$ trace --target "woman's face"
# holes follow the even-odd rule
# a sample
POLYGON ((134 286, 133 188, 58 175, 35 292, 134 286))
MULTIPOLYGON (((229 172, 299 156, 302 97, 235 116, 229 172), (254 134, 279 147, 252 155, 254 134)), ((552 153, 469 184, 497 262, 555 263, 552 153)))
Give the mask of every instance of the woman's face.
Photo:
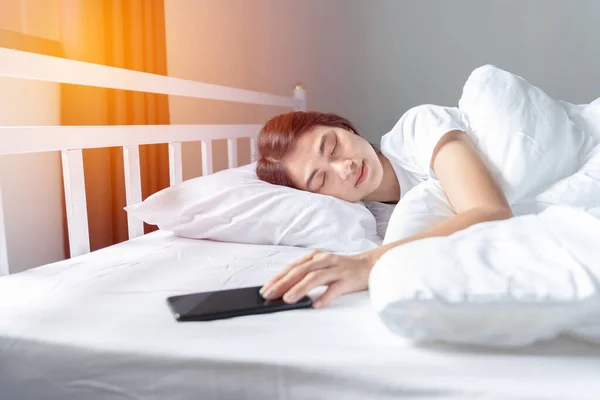
POLYGON ((351 202, 356 202, 361 200, 378 188, 383 178, 383 168, 375 150, 366 140, 350 131, 336 127, 318 126, 307 132, 297 141, 295 146, 284 162, 291 179, 298 189, 329 195, 351 202))

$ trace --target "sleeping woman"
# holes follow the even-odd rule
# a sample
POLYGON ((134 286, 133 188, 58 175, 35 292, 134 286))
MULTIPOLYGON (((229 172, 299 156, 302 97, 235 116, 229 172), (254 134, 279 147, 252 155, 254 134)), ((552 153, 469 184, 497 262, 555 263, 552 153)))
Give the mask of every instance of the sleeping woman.
POLYGON ((326 306, 336 298, 344 294, 368 289, 369 274, 377 260, 387 251, 408 242, 423 238, 448 235, 478 223, 511 218, 513 213, 505 195, 467 133, 467 123, 457 108, 423 105, 409 110, 381 140, 381 151, 377 151, 348 120, 334 114, 315 112, 292 112, 277 116, 267 122, 261 131, 258 140, 259 160, 257 164, 257 174, 260 179, 270 183, 332 196, 351 202, 366 200, 385 202, 397 202, 414 186, 429 179, 435 179, 439 181, 455 211, 456 215, 420 233, 402 240, 390 242, 364 253, 347 256, 315 251, 288 266, 262 287, 261 294, 268 299, 283 297, 284 301, 293 303, 318 286, 327 286, 327 290, 313 303, 316 308, 326 306))

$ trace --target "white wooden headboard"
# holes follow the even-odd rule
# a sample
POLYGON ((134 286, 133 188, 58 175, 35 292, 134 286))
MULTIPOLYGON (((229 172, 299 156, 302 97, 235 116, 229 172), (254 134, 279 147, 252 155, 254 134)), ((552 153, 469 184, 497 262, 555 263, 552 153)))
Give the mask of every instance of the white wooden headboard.
MULTIPOLYGON (((202 167, 203 175, 212 173, 212 140, 228 139, 228 168, 237 167, 237 138, 251 138, 251 158, 253 162, 256 151, 256 138, 262 125, 136 125, 114 126, 0 126, 0 155, 55 151, 61 151, 63 169, 69 246, 71 257, 89 253, 90 249, 82 149, 119 146, 123 148, 126 197, 126 205, 134 204, 142 200, 139 154, 139 145, 169 143, 169 157, 170 185, 182 182, 182 167, 181 142, 200 142, 202 147, 202 167)), ((288 97, 128 70, 8 49, 0 48, 0 76, 51 82, 72 84, 198 98, 283 107, 295 110, 306 110, 306 93, 303 85, 298 84, 294 87, 293 96, 288 97)), ((2 204, 2 187, 0 181, 0 276, 9 274, 4 215, 2 204)), ((143 222, 128 217, 128 231, 130 239, 143 235, 143 222)))

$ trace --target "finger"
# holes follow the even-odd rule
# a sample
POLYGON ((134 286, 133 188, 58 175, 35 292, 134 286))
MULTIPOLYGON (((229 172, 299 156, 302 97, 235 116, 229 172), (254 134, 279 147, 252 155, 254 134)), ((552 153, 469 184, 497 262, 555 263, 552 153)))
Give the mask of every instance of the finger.
POLYGON ((308 273, 304 278, 285 293, 283 297, 284 301, 288 303, 294 303, 307 294, 314 288, 334 282, 340 279, 340 267, 332 267, 334 268, 319 269, 308 273))
POLYGON ((348 291, 346 287, 342 281, 336 281, 335 283, 331 284, 328 288, 313 304, 313 308, 321 308, 326 306, 330 304, 334 300, 348 291))
POLYGON ((295 262, 290 265, 291 266, 296 266, 301 264, 309 260, 310 260, 317 255, 321 253, 319 250, 314 250, 312 251, 295 262))
POLYGON ((263 296, 266 298, 271 299, 279 298, 292 287, 299 282, 309 273, 315 270, 326 268, 332 265, 332 260, 330 256, 316 261, 314 260, 295 267, 290 270, 287 275, 282 278, 271 286, 265 291, 263 296))
POLYGON ((314 250, 309 253, 303 257, 291 264, 275 275, 268 281, 264 284, 260 291, 261 294, 265 293, 270 286, 288 274, 291 269, 308 261, 312 260, 313 257, 321 252, 318 250, 314 250))
POLYGON ((315 270, 326 268, 328 267, 328 260, 324 259, 317 261, 313 260, 297 266, 293 268, 283 277, 273 284, 264 292, 263 296, 268 299, 273 299, 282 297, 288 290, 304 278, 309 273, 315 270))
POLYGON ((266 283, 263 286, 260 291, 261 294, 265 294, 271 286, 287 275, 292 269, 302 264, 312 260, 312 259, 321 253, 319 250, 314 250, 309 253, 303 257, 288 266, 278 273, 266 283))

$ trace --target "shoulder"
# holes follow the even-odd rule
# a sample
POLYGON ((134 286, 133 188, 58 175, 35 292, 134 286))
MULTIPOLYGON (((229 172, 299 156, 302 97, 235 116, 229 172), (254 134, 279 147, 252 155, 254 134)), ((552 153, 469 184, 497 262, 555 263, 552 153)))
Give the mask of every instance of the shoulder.
POLYGON ((409 109, 400 119, 399 123, 406 124, 442 125, 449 122, 453 124, 459 123, 460 125, 464 124, 464 117, 461 111, 456 107, 448 107, 430 104, 423 104, 409 109))
POLYGON ((437 136, 442 133, 454 130, 467 131, 467 120, 461 111, 455 107, 448 107, 429 104, 423 104, 412 108, 404 113, 389 133, 388 136, 395 137, 397 141, 400 137, 404 140, 430 135, 437 136))
POLYGON ((391 131, 382 138, 381 145, 384 155, 394 156, 409 166, 411 171, 419 171, 425 175, 429 175, 431 163, 435 150, 439 148, 440 142, 449 132, 467 132, 467 123, 466 119, 458 108, 441 106, 430 104, 424 104, 409 109, 400 119, 391 131))

